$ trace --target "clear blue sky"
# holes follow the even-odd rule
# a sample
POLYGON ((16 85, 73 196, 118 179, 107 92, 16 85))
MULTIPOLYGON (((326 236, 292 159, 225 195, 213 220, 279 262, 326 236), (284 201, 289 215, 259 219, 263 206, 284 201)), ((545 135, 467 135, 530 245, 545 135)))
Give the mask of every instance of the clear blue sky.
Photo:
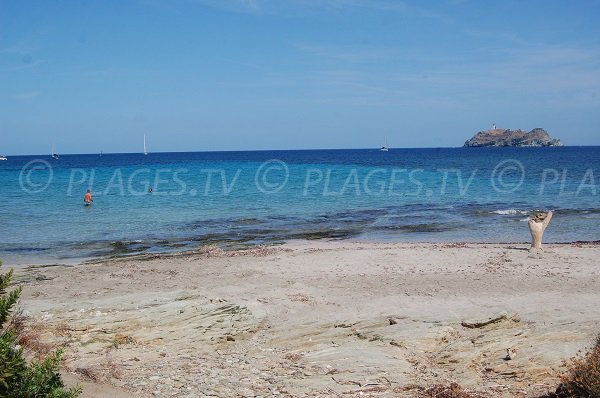
POLYGON ((215 0, 39 1, 0 0, 0 154, 48 154, 53 143, 59 153, 140 152, 145 132, 150 151, 177 151, 380 147, 386 135, 392 147, 459 146, 474 133, 496 123, 498 127, 530 129, 541 126, 570 145, 599 145, 600 137, 600 1, 516 1, 274 0, 215 0))

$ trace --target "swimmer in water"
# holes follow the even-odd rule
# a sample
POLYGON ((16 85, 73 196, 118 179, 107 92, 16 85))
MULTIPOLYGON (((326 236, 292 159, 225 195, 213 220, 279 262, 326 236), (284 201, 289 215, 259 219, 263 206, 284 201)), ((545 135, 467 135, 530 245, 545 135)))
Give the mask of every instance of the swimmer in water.
POLYGON ((93 201, 93 199, 90 190, 88 189, 85 194, 84 197, 84 202, 85 206, 90 206, 93 201))

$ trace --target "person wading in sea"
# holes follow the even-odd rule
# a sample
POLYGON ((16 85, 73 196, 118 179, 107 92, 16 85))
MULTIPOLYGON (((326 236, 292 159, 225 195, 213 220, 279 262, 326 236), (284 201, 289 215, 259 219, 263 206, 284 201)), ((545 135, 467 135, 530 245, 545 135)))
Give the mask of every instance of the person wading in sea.
POLYGON ((93 199, 90 190, 88 189, 85 194, 84 197, 84 202, 85 206, 90 206, 93 201, 93 199))

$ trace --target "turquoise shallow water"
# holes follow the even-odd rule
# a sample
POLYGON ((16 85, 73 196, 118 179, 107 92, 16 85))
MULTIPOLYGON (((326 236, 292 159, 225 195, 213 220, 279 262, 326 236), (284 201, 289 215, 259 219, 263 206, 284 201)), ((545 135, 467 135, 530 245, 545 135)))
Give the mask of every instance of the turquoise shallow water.
POLYGON ((10 264, 74 259, 107 255, 184 250, 210 243, 232 246, 299 239, 344 238, 409 241, 526 242, 529 238, 525 218, 533 209, 554 209, 556 214, 545 240, 557 242, 600 239, 600 147, 565 147, 561 148, 473 148, 362 150, 322 150, 183 153, 62 155, 58 161, 45 156, 12 157, 0 163, 0 257, 10 264), (88 187, 95 198, 92 206, 84 208, 82 197, 88 187))

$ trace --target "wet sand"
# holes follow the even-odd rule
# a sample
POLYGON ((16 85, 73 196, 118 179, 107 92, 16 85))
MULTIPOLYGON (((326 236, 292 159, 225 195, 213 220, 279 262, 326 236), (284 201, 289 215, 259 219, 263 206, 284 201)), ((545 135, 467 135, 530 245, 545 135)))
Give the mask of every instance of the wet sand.
POLYGON ((599 245, 590 244, 546 245, 544 253, 530 254, 526 245, 479 244, 390 244, 344 241, 311 241, 231 253, 208 247, 193 253, 173 255, 146 255, 125 259, 112 259, 74 266, 18 268, 17 277, 24 285, 22 304, 32 323, 42 325, 41 340, 64 347, 66 380, 86 382, 84 397, 118 396, 157 397, 246 396, 348 396, 415 397, 420 388, 453 382, 492 397, 534 397, 555 389, 564 360, 591 345, 600 324, 599 245), (505 360, 508 348, 513 354, 512 360, 505 360))

